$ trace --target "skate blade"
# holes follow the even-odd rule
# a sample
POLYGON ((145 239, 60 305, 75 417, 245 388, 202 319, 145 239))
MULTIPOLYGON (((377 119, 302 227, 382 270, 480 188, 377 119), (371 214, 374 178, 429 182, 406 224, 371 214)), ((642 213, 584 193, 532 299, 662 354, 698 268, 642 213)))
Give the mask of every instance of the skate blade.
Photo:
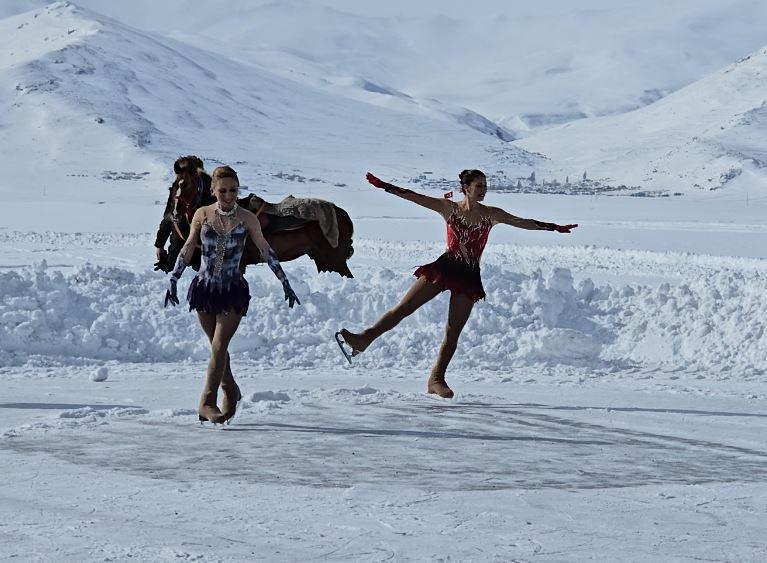
POLYGON ((224 424, 227 426, 229 426, 239 412, 239 406, 242 401, 242 397, 241 399, 237 401, 235 409, 235 414, 230 417, 230 418, 226 420, 224 424))
POLYGON ((201 419, 203 420, 199 420, 199 427, 202 428, 207 428, 207 423, 213 426, 214 429, 223 429, 224 427, 224 423, 220 423, 212 422, 206 419, 201 419))
POLYGON ((352 357, 356 355, 356 351, 353 349, 351 353, 347 352, 344 346, 346 344, 342 337, 340 332, 335 332, 335 339, 342 353, 350 365, 352 365, 352 357))

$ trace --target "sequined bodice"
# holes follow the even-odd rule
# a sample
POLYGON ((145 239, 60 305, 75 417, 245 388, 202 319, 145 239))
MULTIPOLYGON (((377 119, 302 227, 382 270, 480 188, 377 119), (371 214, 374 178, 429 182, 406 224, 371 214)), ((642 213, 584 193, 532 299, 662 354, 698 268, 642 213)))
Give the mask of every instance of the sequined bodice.
POLYGON ((450 253, 472 265, 478 265, 483 251, 486 245, 492 225, 491 219, 484 217, 476 224, 466 223, 456 204, 447 220, 447 246, 450 253))
POLYGON ((222 286, 228 286, 232 281, 241 277, 240 263, 248 233, 246 228, 241 222, 228 231, 223 231, 221 227, 217 227, 205 220, 202 225, 200 235, 202 250, 201 266, 197 276, 207 282, 222 286))

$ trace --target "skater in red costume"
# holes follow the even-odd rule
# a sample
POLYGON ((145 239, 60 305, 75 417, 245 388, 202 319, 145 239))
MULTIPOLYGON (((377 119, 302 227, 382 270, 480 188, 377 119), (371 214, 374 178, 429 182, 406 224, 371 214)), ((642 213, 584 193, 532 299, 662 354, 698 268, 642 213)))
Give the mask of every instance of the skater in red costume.
POLYGON ((482 204, 487 191, 486 176, 481 170, 463 170, 459 177, 464 198, 457 203, 445 198, 433 198, 383 181, 370 173, 365 177, 369 183, 392 194, 437 212, 445 219, 447 226, 447 250, 436 261, 418 268, 414 274, 417 279, 400 303, 381 317, 374 325, 359 333, 353 333, 344 328, 336 334, 336 339, 347 360, 364 351, 374 340, 395 327, 405 318, 443 291, 449 290, 451 294, 445 335, 435 364, 428 379, 427 392, 445 398, 452 398, 454 394, 445 381, 446 369, 456 350, 458 339, 475 303, 486 296, 481 281, 479 262, 491 229, 495 224, 505 224, 528 230, 542 230, 570 233, 577 224, 561 225, 517 217, 499 208, 482 204))

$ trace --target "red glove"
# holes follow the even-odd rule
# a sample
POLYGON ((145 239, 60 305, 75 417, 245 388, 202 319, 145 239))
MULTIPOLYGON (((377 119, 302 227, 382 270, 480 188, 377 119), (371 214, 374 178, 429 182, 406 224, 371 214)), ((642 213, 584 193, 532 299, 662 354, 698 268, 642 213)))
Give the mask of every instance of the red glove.
POLYGON ((391 185, 383 181, 369 172, 366 174, 366 178, 369 183, 378 188, 385 189, 389 188, 391 185))
POLYGON ((570 224, 566 225, 554 225, 554 230, 561 233, 570 233, 572 229, 578 227, 578 224, 570 224))

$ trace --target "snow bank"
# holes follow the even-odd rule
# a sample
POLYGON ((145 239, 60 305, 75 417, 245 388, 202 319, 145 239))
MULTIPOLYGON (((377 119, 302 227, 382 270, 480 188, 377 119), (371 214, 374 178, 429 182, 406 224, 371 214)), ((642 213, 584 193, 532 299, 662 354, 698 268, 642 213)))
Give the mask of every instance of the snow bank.
MULTIPOLYGON (((596 286, 589 278, 575 283, 568 269, 519 273, 501 265, 489 264, 482 269, 488 299, 478 304, 465 328, 453 366, 494 370, 545 363, 602 367, 636 364, 720 371, 740 370, 746 374, 762 372, 767 349, 765 330, 767 279, 726 271, 691 281, 652 287, 640 285, 596 286)), ((68 363, 89 360, 113 360, 130 362, 204 360, 209 347, 193 315, 184 307, 162 309, 165 279, 155 273, 86 265, 66 274, 48 269, 44 263, 36 267, 0 273, 0 364, 35 362, 68 363)), ((291 279, 303 305, 290 311, 284 303, 278 283, 262 269, 248 271, 252 298, 250 310, 230 348, 233 354, 279 368, 345 366, 332 336, 338 328, 362 329, 399 300, 413 281, 403 272, 356 265, 353 280, 291 268, 291 279)), ((434 360, 444 329, 449 298, 443 293, 373 345, 354 362, 363 369, 428 369, 434 360)), ((180 292, 184 292, 191 276, 182 279, 180 292)))

